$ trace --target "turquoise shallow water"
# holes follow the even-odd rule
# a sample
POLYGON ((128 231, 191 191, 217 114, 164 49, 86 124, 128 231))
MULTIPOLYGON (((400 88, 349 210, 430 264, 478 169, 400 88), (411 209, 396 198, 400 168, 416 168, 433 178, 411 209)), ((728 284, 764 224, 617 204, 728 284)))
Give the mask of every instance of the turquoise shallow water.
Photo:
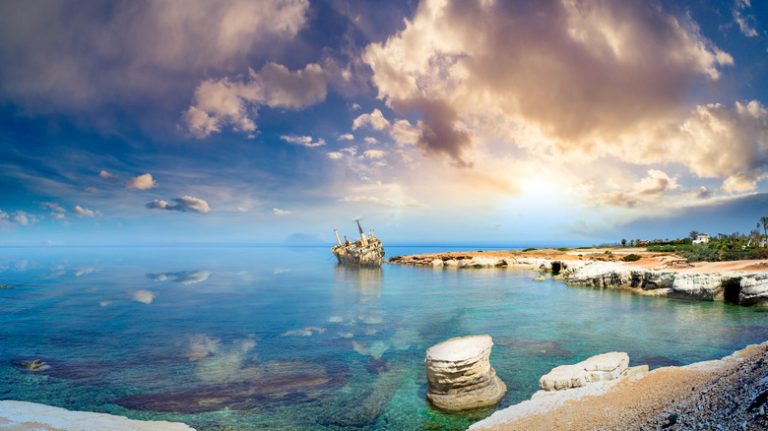
MULTIPOLYGON (((106 248, 0 249, 0 284, 13 284, 15 289, 0 290, 0 399, 29 400, 73 409, 107 412, 142 419, 161 419, 185 422, 200 430, 460 430, 491 412, 487 410, 464 415, 447 415, 431 409, 425 400, 424 352, 430 345, 452 336, 487 333, 495 339, 492 364, 510 389, 501 406, 526 400, 537 388, 538 377, 556 365, 575 362, 597 353, 615 350, 628 352, 634 364, 648 363, 653 367, 717 358, 745 345, 768 339, 768 315, 755 309, 712 303, 640 297, 625 293, 568 287, 557 281, 535 282, 533 272, 494 270, 439 270, 385 265, 381 270, 356 270, 337 266, 327 248, 221 248, 106 248), (22 370, 17 362, 37 358, 47 361, 51 368, 36 375, 22 370)), ((422 252, 427 248, 389 248, 388 255, 422 252)))

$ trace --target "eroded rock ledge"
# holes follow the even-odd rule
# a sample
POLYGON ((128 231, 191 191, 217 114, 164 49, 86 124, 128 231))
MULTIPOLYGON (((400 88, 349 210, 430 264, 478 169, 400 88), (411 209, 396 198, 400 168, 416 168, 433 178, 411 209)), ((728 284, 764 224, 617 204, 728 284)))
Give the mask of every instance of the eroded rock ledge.
POLYGON ((616 261, 607 261, 596 258, 585 258, 580 253, 578 258, 556 259, 541 257, 528 257, 523 253, 491 253, 474 252, 470 253, 447 253, 424 255, 398 256, 391 259, 390 263, 446 268, 466 269, 471 268, 521 268, 547 272, 571 285, 585 286, 599 288, 629 290, 639 294, 665 296, 704 300, 712 300, 744 305, 768 304, 768 261, 754 261, 739 263, 726 262, 722 264, 690 265, 668 256, 640 265, 616 261))
POLYGON ((146 421, 132 420, 125 417, 99 413, 72 411, 57 407, 28 402, 16 401, 0 401, 0 430, 27 431, 167 431, 196 431, 185 424, 160 421, 146 421))

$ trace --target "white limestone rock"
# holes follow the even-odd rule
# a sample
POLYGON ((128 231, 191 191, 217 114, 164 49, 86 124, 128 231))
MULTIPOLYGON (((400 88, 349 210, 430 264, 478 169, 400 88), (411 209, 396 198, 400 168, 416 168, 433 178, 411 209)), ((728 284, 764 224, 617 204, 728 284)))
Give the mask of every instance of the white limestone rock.
POLYGON ((0 430, 61 431, 196 431, 185 424, 162 421, 146 421, 132 420, 125 417, 99 413, 71 411, 61 408, 28 402, 16 401, 0 401, 0 430))
POLYGON ((489 360, 493 343, 491 337, 486 335, 453 338, 440 343, 427 350, 425 362, 428 380, 428 389, 427 398, 437 407, 446 411, 460 411, 492 406, 498 403, 506 392, 506 386, 496 375, 495 371, 491 366, 489 360))
POLYGON ((542 390, 549 391, 566 390, 585 386, 590 383, 613 380, 618 378, 628 369, 629 359, 627 353, 621 352, 610 352, 591 357, 577 364, 558 366, 545 375, 541 377, 539 383, 542 390))

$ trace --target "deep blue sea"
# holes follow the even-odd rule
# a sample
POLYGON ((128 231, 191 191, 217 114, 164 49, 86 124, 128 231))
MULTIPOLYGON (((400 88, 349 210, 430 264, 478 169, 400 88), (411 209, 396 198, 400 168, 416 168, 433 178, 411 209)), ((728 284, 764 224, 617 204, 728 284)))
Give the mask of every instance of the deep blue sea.
MULTIPOLYGON (((768 339, 768 315, 755 309, 709 302, 691 302, 566 286, 558 281, 535 282, 536 273, 516 270, 448 270, 385 265, 379 270, 339 267, 327 247, 291 247, 13 248, 0 249, 0 284, 14 285, 14 289, 0 289, 0 399, 26 400, 73 409, 113 413, 139 419, 159 419, 184 422, 200 430, 461 430, 491 411, 451 416, 432 409, 425 400, 424 352, 431 345, 452 336, 490 334, 496 343, 490 360, 509 390, 500 407, 526 400, 537 388, 538 378, 553 367, 607 351, 628 351, 633 364, 673 365, 721 357, 744 345, 768 339), (44 360, 51 368, 37 373, 26 371, 18 363, 34 359, 44 360)), ((436 250, 425 247, 388 247, 387 256, 436 250)), ((479 247, 452 247, 472 251, 479 247)))

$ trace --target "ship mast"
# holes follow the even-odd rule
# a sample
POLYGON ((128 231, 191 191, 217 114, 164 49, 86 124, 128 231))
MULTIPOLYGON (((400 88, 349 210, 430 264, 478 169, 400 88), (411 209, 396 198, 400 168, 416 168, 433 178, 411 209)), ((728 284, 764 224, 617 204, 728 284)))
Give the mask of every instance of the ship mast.
POLYGON ((360 224, 359 219, 356 219, 355 221, 357 225, 360 236, 361 243, 364 247, 368 245, 368 240, 360 224))

